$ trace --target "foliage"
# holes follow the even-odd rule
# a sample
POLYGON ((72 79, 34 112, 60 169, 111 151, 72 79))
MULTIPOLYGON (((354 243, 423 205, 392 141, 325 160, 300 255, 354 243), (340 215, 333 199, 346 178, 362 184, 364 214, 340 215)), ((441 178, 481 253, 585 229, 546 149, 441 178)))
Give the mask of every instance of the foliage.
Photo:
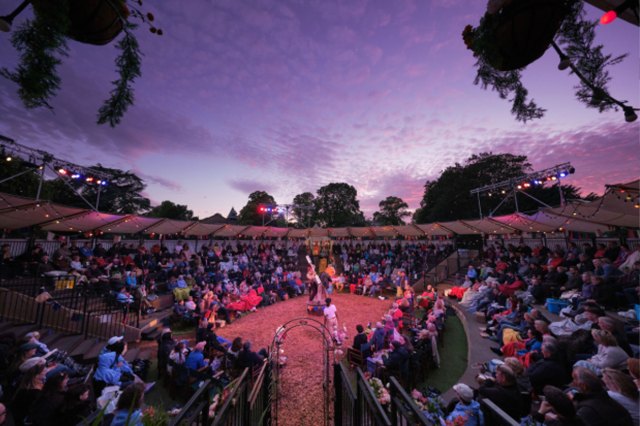
POLYGON ((381 209, 373 214, 373 220, 375 224, 383 226, 386 225, 404 225, 404 218, 412 214, 406 210, 408 209, 408 204, 398 197, 393 196, 389 196, 385 199, 379 202, 379 208, 381 209))
POLYGON ((444 411, 444 405, 441 397, 437 394, 428 390, 422 392, 414 388, 411 392, 411 397, 426 418, 434 424, 441 424, 445 416, 444 411))
POLYGON ((602 51, 603 45, 594 45, 596 22, 586 21, 582 1, 573 1, 570 5, 569 15, 562 25, 558 34, 558 44, 563 46, 568 57, 572 60, 573 66, 585 77, 589 84, 581 79, 579 85, 575 86, 575 97, 588 107, 597 109, 601 112, 611 109, 617 109, 617 105, 609 95, 607 85, 611 79, 607 67, 621 62, 627 55, 622 55, 615 57, 611 55, 605 55, 602 51))
POLYGON ((263 224, 263 216, 257 211, 260 204, 276 205, 275 199, 271 195, 264 191, 255 191, 250 194, 247 204, 240 210, 238 217, 238 224, 260 226, 263 224))
POLYGON ((110 98, 105 101, 99 110, 98 119, 98 124, 109 123, 111 127, 115 127, 121 120, 128 107, 134 104, 133 83, 136 78, 141 76, 141 54, 137 40, 133 35, 131 31, 135 29, 135 25, 128 23, 125 26, 125 36, 118 42, 117 46, 121 53, 116 60, 117 67, 120 78, 113 82, 114 88, 110 93, 110 98))
POLYGON ((142 423, 143 426, 164 426, 169 424, 170 420, 169 416, 165 410, 161 409, 157 409, 152 406, 148 406, 143 410, 142 423))
POLYGON ((8 193, 31 198, 35 197, 37 191, 39 179, 39 171, 36 165, 25 162, 17 158, 10 162, 6 162, 4 158, 0 158, 2 165, 0 168, 0 180, 3 180, 22 172, 27 172, 22 175, 13 179, 0 183, 0 192, 8 193), (26 171, 30 169, 32 171, 26 171))
POLYGON ((152 217, 165 218, 179 220, 198 220, 198 218, 193 216, 193 211, 188 209, 187 205, 182 205, 174 203, 168 200, 165 200, 159 205, 152 208, 146 216, 152 217))
POLYGON ((20 62, 15 71, 11 71, 3 67, 0 71, 0 75, 18 84, 18 93, 26 108, 46 107, 52 109, 48 102, 50 98, 54 97, 59 89, 61 80, 56 69, 61 62, 60 57, 68 54, 65 34, 69 27, 68 11, 69 7, 68 1, 60 1, 58 7, 50 7, 46 9, 49 13, 36 13, 34 18, 23 22, 12 35, 11 40, 13 45, 20 54, 20 62))
MULTIPOLYGON (((607 84, 611 79, 606 67, 620 63, 626 55, 613 57, 602 52, 603 46, 594 44, 596 22, 587 21, 582 0, 566 0, 567 14, 556 36, 557 43, 564 48, 572 64, 572 71, 582 77, 575 93, 577 99, 588 107, 597 109, 601 112, 621 105, 608 94, 607 84)), ((463 32, 463 39, 468 48, 475 53, 477 73, 473 83, 485 89, 491 88, 503 99, 508 99, 512 104, 511 112, 518 121, 525 122, 543 117, 546 110, 537 106, 533 100, 527 100, 528 92, 521 80, 521 70, 500 71, 489 65, 496 62, 496 42, 493 30, 501 14, 487 12, 481 19, 478 27, 466 26, 463 32)))
POLYGON ((316 223, 321 226, 328 227, 337 227, 362 226, 365 222, 364 215, 360 209, 359 203, 357 199, 357 190, 352 186, 346 183, 331 183, 318 189, 315 201, 316 209, 316 223))
MULTIPOLYGON (((480 214, 476 197, 469 194, 472 189, 519 177, 532 171, 526 156, 519 156, 507 154, 482 153, 478 155, 473 155, 462 164, 456 164, 445 169, 438 179, 426 182, 424 195, 420 207, 415 213, 413 218, 415 223, 426 223, 466 219, 478 219, 480 214)), ((550 205, 560 205, 560 191, 555 187, 531 187, 525 191, 536 198, 550 205)), ((481 201, 484 216, 497 207, 506 194, 499 193, 491 197, 486 194, 481 194, 481 201)), ((520 194, 518 198, 518 206, 520 211, 532 211, 541 206, 532 199, 520 194)), ((514 212, 516 208, 513 198, 508 198, 496 212, 496 214, 506 214, 514 212)), ((579 198, 577 187, 562 185, 564 199, 579 198)))
POLYGON ((368 383, 371 387, 374 393, 379 402, 383 406, 387 406, 391 403, 391 398, 390 394, 388 390, 384 385, 381 380, 375 377, 371 377, 373 378, 368 379, 368 383))
POLYGON ((310 192, 305 192, 295 196, 293 200, 294 207, 293 207, 292 211, 296 224, 296 228, 306 228, 312 226, 314 222, 315 202, 315 196, 310 192))
MULTIPOLYGON (((74 38, 72 31, 73 24, 69 17, 71 0, 46 0, 32 3, 34 7, 34 19, 26 20, 13 34, 11 40, 13 46, 20 54, 20 61, 15 71, 11 71, 5 68, 0 69, 0 75, 18 84, 18 93, 26 108, 50 107, 49 100, 55 96, 60 87, 61 80, 56 69, 64 57, 68 55, 67 38, 74 38)), ((153 25, 154 17, 151 13, 145 13, 134 7, 128 7, 125 0, 117 0, 108 3, 113 7, 117 17, 122 23, 124 35, 117 44, 120 53, 115 62, 119 78, 113 82, 114 88, 110 91, 110 96, 99 109, 97 122, 101 124, 108 123, 113 127, 119 124, 128 107, 134 103, 133 83, 137 77, 141 76, 141 54, 138 43, 133 31, 136 27, 128 18, 133 17, 148 25, 151 32, 162 36, 162 30, 153 25)), ((134 1, 142 7, 142 0, 134 1)))

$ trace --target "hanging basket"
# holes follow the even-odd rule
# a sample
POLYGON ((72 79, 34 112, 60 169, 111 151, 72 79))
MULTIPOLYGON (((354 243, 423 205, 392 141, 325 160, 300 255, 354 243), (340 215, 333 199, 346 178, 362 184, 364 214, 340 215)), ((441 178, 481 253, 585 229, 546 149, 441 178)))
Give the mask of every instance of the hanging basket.
POLYGON ((491 16, 492 24, 490 36, 495 44, 493 54, 486 58, 490 65, 499 71, 509 71, 522 68, 530 64, 542 56, 548 48, 561 25, 567 13, 566 1, 560 0, 514 0, 495 15, 491 16))
MULTIPOLYGON (((96 45, 104 45, 109 43, 123 31, 123 20, 129 16, 129 10, 126 5, 122 0, 68 0, 69 8, 69 18, 70 24, 68 34, 69 37, 79 42, 96 45)), ((47 13, 47 8, 52 7, 56 7, 57 2, 49 0, 34 0, 33 3, 36 13, 47 13)))

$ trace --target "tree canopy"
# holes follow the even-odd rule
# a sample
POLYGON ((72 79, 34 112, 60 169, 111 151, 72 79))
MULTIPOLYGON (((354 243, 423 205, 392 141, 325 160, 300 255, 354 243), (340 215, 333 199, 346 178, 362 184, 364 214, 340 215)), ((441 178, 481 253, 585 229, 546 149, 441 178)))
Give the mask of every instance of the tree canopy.
POLYGON ((373 222, 377 225, 404 225, 404 218, 412 215, 408 210, 408 204, 398 197, 394 196, 389 196, 385 199, 379 202, 379 206, 380 210, 373 213, 373 222))
POLYGON ((168 200, 164 200, 160 205, 153 207, 147 215, 151 217, 166 218, 170 219, 183 220, 198 220, 198 218, 193 216, 193 211, 188 209, 187 205, 182 205, 174 203, 168 200))
POLYGON ((242 225, 250 225, 259 226, 270 221, 272 217, 266 218, 257 210, 260 204, 275 206, 277 204, 273 196, 264 191, 258 190, 260 191, 255 191, 250 194, 247 204, 241 209, 238 215, 238 223, 242 225))
POLYGON ((294 207, 292 209, 292 214, 298 228, 304 228, 313 226, 316 207, 315 204, 315 196, 310 192, 305 192, 295 196, 293 200, 294 207))
MULTIPOLYGON (((419 208, 414 214, 413 219, 415 223, 425 223, 465 219, 478 219, 480 215, 477 198, 469 193, 472 189, 519 177, 532 171, 531 166, 526 156, 509 154, 481 153, 470 157, 462 164, 457 163, 453 166, 447 167, 437 179, 425 182, 425 191, 419 208)), ((579 189, 570 185, 561 185, 559 190, 557 184, 553 187, 542 186, 527 188, 526 193, 551 206, 560 204, 560 190, 565 199, 578 198, 579 189)), ((484 193, 480 195, 483 215, 487 216, 489 212, 496 209, 507 193, 499 192, 495 194, 484 193)), ((518 194, 518 211, 533 211, 540 207, 539 203, 527 195, 518 194)), ((508 214, 517 210, 513 197, 510 197, 496 210, 495 214, 508 214)))
POLYGON ((315 201, 316 209, 316 223, 321 226, 332 227, 361 226, 365 224, 364 215, 360 209, 359 201, 357 199, 357 190, 352 186, 346 183, 331 183, 318 189, 315 201))

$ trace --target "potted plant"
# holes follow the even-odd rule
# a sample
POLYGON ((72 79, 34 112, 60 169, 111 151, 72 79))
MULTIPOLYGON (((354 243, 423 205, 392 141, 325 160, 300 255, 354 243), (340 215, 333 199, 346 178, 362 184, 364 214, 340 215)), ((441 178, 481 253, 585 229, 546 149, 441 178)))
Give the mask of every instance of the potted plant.
POLYGON ((623 108, 627 122, 637 119, 634 108, 612 97, 608 92, 607 83, 611 80, 606 68, 623 60, 626 55, 615 57, 602 53, 602 46, 594 44, 596 22, 586 20, 582 0, 489 0, 486 12, 476 28, 468 24, 462 33, 463 41, 477 59, 476 63, 477 73, 473 84, 480 84, 483 89, 490 87, 497 92, 501 98, 509 98, 512 103, 512 113, 519 122, 543 117, 545 110, 528 98, 528 92, 521 81, 521 70, 542 56, 551 45, 560 57, 559 70, 568 69, 579 77, 580 83, 576 88, 575 96, 589 107, 596 108, 601 112, 610 109, 623 108))
POLYGON ((115 82, 109 98, 100 107, 97 120, 99 124, 109 123, 112 127, 117 125, 130 105, 134 103, 133 83, 137 77, 141 77, 141 54, 138 42, 135 36, 136 20, 146 23, 153 34, 162 35, 162 30, 153 25, 154 17, 151 13, 144 13, 139 8, 143 5, 142 0, 25 0, 11 14, 0 18, 0 30, 9 31, 14 18, 31 3, 33 10, 33 18, 23 21, 11 35, 11 43, 20 55, 19 63, 13 71, 6 68, 0 69, 0 75, 18 84, 18 93, 26 108, 50 107, 49 100, 57 94, 61 81, 57 71, 63 57, 68 55, 67 39, 95 45, 106 45, 121 36, 117 43, 120 52, 115 61, 119 77, 115 82))

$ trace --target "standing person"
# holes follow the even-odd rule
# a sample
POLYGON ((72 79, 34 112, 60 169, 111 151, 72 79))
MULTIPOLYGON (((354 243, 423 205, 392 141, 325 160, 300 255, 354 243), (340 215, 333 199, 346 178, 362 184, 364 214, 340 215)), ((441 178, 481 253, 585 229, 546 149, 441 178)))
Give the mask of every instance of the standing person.
POLYGON ((335 305, 331 303, 332 299, 327 297, 325 300, 326 305, 323 312, 325 319, 325 325, 331 334, 338 326, 337 313, 337 309, 335 305))

